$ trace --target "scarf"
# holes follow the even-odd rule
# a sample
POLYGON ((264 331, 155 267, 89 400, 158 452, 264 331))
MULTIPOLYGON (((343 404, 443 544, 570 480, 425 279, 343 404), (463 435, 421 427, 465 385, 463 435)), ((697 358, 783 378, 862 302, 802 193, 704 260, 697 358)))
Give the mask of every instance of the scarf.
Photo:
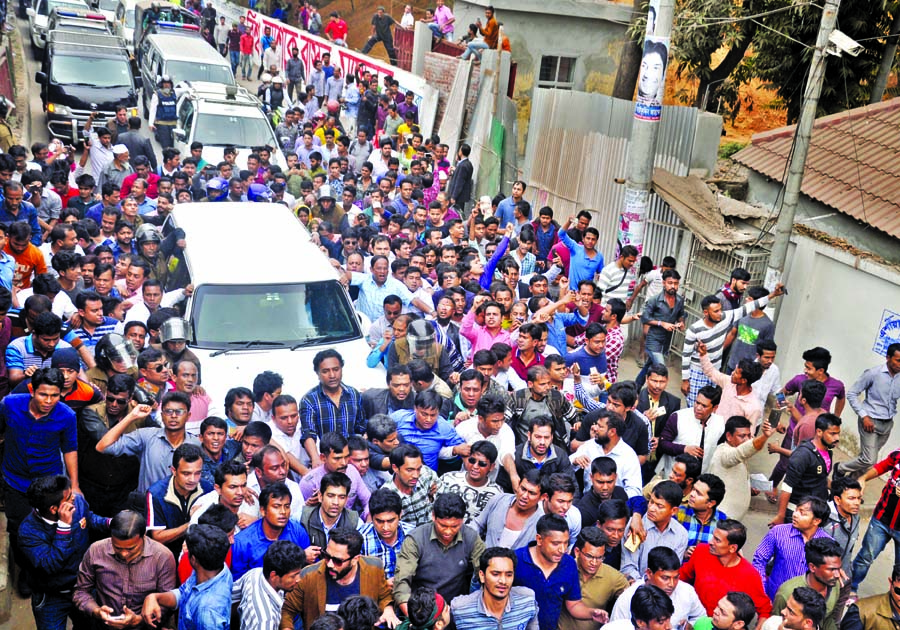
POLYGON ((435 596, 435 605, 429 620, 428 622, 420 626, 412 624, 409 618, 403 621, 397 628, 397 630, 430 630, 441 617, 446 604, 444 599, 441 595, 436 593, 435 596))

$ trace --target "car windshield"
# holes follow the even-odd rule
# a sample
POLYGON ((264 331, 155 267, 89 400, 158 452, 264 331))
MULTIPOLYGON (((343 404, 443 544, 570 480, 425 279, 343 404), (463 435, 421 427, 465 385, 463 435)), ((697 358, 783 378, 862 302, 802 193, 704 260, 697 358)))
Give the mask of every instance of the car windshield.
POLYGON ((38 13, 40 15, 49 15, 53 8, 58 8, 62 9, 71 8, 77 8, 84 9, 88 7, 83 3, 64 2, 53 0, 49 0, 46 2, 42 2, 39 4, 38 13))
POLYGON ((247 117, 207 114, 201 114, 197 119, 193 141, 199 141, 205 145, 245 147, 257 146, 267 144, 276 145, 273 132, 268 122, 262 117, 247 117))
POLYGON ((361 334, 356 318, 342 286, 334 280, 303 284, 275 285, 202 285, 194 292, 191 322, 196 346, 207 348, 228 348, 243 345, 260 347, 282 344, 287 346, 304 345, 328 345, 341 341, 358 338, 361 334))
POLYGON ((114 12, 116 9, 118 4, 118 0, 99 0, 98 8, 103 11, 107 11, 114 12))
POLYGON ((166 73, 174 79, 176 83, 183 81, 202 81, 223 84, 235 84, 234 78, 230 70, 227 66, 209 64, 192 61, 169 61, 166 65, 166 73))
POLYGON ((55 54, 51 66, 51 79, 53 83, 61 85, 84 85, 101 88, 124 87, 132 87, 130 67, 124 57, 117 59, 84 57, 55 54))

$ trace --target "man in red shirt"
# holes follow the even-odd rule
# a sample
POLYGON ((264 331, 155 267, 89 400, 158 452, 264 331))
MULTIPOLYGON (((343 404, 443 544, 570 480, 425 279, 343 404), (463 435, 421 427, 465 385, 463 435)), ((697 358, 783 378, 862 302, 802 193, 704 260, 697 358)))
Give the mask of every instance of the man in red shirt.
POLYGON ((762 624, 772 613, 772 605, 765 591, 759 574, 748 560, 742 557, 739 553, 746 541, 746 527, 741 523, 730 518, 718 522, 710 543, 698 545, 688 561, 681 568, 680 579, 692 584, 708 614, 712 616, 719 601, 737 585, 741 585, 741 589, 752 598, 759 618, 758 625, 762 624))
POLYGON ((852 564, 851 589, 855 594, 860 584, 866 577, 872 563, 885 548, 888 542, 893 538, 895 547, 900 539, 900 448, 892 452, 884 459, 876 464, 859 479, 863 492, 867 482, 889 472, 891 476, 884 485, 879 499, 873 511, 872 516, 858 553, 852 564))
POLYGON ((333 11, 330 15, 330 20, 324 31, 326 37, 340 46, 346 46, 346 39, 348 31, 348 26, 345 20, 342 19, 337 11, 333 11))

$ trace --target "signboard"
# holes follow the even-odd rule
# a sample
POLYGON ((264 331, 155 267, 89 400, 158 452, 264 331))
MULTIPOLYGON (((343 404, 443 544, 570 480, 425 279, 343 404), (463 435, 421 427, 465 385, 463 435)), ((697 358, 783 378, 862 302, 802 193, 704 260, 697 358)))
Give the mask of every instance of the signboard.
POLYGON ((887 309, 884 309, 882 317, 873 348, 873 352, 882 357, 886 356, 888 346, 894 343, 900 343, 900 314, 887 309))

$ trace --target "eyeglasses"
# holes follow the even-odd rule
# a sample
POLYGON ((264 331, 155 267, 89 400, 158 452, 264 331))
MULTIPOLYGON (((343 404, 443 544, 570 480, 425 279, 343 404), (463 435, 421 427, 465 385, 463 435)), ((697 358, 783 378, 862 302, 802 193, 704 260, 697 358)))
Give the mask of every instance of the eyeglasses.
POLYGON ((183 409, 174 409, 168 408, 170 409, 163 409, 161 413, 167 417, 174 417, 172 418, 180 417, 189 413, 183 409))
POLYGON ((168 370, 171 366, 167 363, 163 363, 151 368, 148 365, 148 369, 149 369, 156 372, 157 373, 161 373, 168 370))
POLYGON ((481 468, 486 468, 490 466, 490 463, 484 460, 481 460, 474 457, 468 457, 468 463, 472 465, 476 465, 481 468))
POLYGON ((325 551, 321 552, 323 558, 326 562, 330 561, 336 566, 341 566, 347 563, 354 558, 336 558, 332 556, 325 551))
POLYGON ((604 560, 604 556, 598 556, 590 554, 580 551, 580 555, 584 557, 591 562, 601 562, 604 560))
POLYGON ((129 402, 130 396, 118 397, 107 395, 106 398, 107 403, 126 404, 129 402))

